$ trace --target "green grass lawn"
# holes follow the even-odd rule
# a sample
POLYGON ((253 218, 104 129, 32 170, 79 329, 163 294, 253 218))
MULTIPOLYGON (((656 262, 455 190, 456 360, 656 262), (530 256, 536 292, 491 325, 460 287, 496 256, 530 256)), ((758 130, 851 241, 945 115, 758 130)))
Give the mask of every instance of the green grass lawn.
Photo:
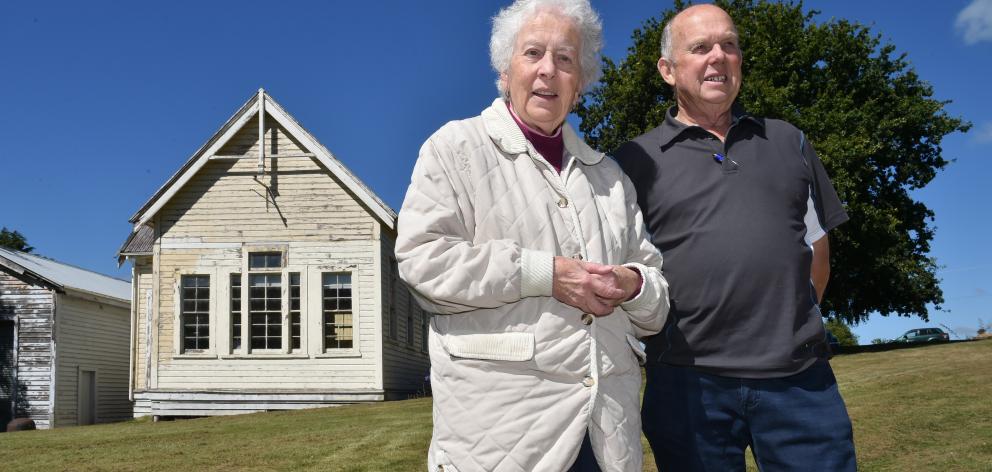
MULTIPOLYGON (((7 471, 105 470, 191 472, 224 470, 408 471, 425 471, 425 456, 431 428, 430 398, 407 401, 288 412, 280 412, 153 423, 147 420, 113 424, 0 434, 0 469, 7 471)), ((992 341, 927 346, 886 352, 842 355, 832 361, 855 428, 860 471, 992 471, 992 341)), ((647 450, 646 471, 656 471, 647 450)))

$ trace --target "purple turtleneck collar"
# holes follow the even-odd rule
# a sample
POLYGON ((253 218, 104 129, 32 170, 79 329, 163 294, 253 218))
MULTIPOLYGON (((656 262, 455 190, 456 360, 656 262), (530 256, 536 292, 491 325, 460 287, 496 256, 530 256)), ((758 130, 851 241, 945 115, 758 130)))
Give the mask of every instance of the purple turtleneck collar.
POLYGON ((563 161, 564 146, 561 125, 552 136, 548 136, 532 128, 523 122, 515 113, 509 101, 505 101, 506 106, 514 120, 523 133, 525 137, 534 147, 555 169, 559 173, 561 172, 563 161))

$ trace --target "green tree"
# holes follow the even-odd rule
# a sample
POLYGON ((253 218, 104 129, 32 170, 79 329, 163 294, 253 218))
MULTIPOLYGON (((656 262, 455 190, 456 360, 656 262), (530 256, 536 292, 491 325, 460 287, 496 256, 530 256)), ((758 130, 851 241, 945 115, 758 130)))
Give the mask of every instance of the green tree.
POLYGON ((836 318, 830 318, 825 323, 825 329, 830 332, 833 336, 837 338, 838 342, 841 346, 855 346, 859 345, 859 340, 857 336, 853 334, 849 326, 842 321, 836 318))
MULTIPOLYGON (((948 102, 935 99, 932 86, 918 76, 904 54, 895 54, 895 46, 884 43, 865 26, 837 18, 820 24, 813 20, 819 12, 803 10, 802 3, 775 3, 762 0, 719 0, 715 3, 727 10, 736 22, 744 55, 744 81, 738 101, 752 114, 787 120, 806 132, 828 171, 851 219, 831 233, 832 278, 822 308, 825 315, 854 323, 866 320, 871 312, 927 318, 928 303, 939 309, 944 300, 936 273, 937 261, 928 254, 934 233, 934 212, 911 196, 910 191, 924 187, 949 163, 942 155, 941 139, 950 133, 969 130, 970 124, 943 111, 948 102)), ((587 95, 577 109, 584 135, 594 147, 609 153, 628 140, 660 124, 668 107, 674 105, 672 89, 660 78, 656 66, 663 23, 652 17, 632 33, 633 44, 620 64, 604 59, 604 79, 587 95)), ((666 22, 687 4, 676 0, 674 8, 659 15, 666 22)))
POLYGON ((26 239, 22 234, 15 230, 11 231, 4 227, 0 231, 0 247, 1 247, 24 252, 31 252, 34 248, 28 245, 26 239))

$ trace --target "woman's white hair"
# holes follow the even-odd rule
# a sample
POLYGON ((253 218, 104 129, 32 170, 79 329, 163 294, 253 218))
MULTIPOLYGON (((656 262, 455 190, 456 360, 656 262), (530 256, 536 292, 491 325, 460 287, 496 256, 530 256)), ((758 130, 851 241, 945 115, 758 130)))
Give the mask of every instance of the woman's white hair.
POLYGON ((581 49, 579 57, 580 67, 580 89, 584 90, 599 79, 601 73, 600 54, 602 47, 602 25, 598 15, 592 8, 588 0, 516 0, 513 4, 499 11, 493 18, 493 26, 490 41, 490 51, 491 63, 497 74, 496 85, 504 99, 509 97, 499 76, 508 72, 517 36, 526 23, 539 12, 548 10, 558 13, 572 21, 578 30, 581 38, 581 49))

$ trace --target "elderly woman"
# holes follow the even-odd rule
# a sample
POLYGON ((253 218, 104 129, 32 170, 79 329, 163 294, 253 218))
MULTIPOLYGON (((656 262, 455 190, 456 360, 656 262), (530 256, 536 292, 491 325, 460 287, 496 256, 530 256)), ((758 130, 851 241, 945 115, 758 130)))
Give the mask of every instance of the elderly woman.
POLYGON ((662 257, 647 238, 631 184, 614 161, 588 147, 564 121, 585 87, 597 78, 602 26, 587 0, 518 0, 495 16, 489 51, 501 94, 480 116, 446 124, 423 144, 400 215, 396 248, 400 273, 426 309, 435 313, 430 329, 431 382, 434 395, 434 429, 428 460, 430 471, 488 471, 641 470, 639 403, 641 346, 635 337, 658 333, 668 312, 667 285, 660 271, 662 257))

